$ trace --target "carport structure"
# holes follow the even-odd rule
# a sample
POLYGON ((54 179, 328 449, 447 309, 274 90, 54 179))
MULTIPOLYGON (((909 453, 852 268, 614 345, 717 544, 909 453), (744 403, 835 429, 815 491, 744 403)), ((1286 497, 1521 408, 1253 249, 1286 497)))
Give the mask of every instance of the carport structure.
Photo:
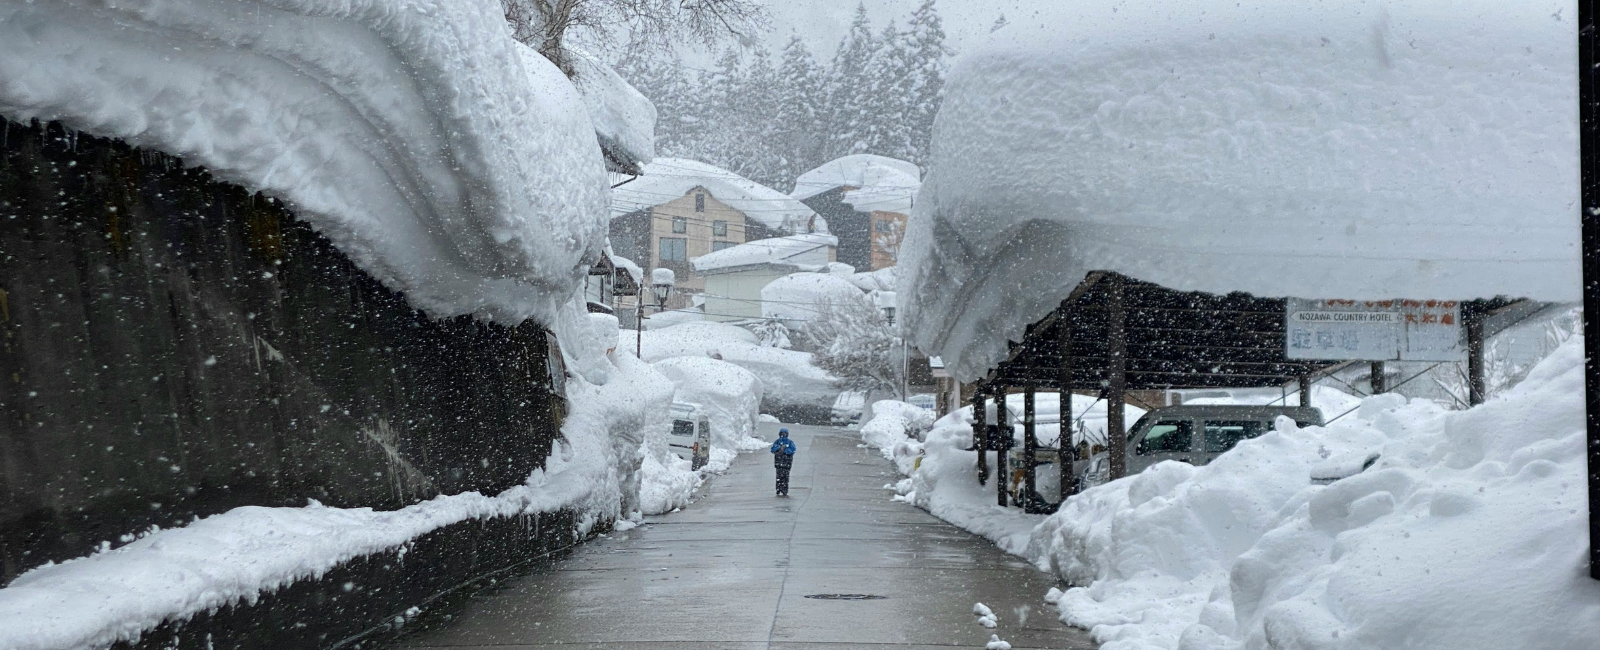
MULTIPOLYGON (((1124 407, 1127 392, 1166 389, 1283 387, 1298 394, 1299 406, 1310 406, 1310 386, 1315 379, 1359 361, 1290 359, 1285 344, 1286 298, 1263 298, 1239 292, 1224 295, 1178 291, 1108 271, 1089 272, 1053 312, 1029 326, 1022 341, 1011 344, 1008 356, 989 371, 974 390, 974 448, 997 451, 995 472, 998 503, 1009 506, 1006 451, 1015 443, 1008 419, 1003 417, 1008 391, 1021 388, 1023 401, 1023 507, 1030 512, 1045 512, 1054 507, 1036 495, 1038 442, 1035 430, 1034 393, 1039 389, 1060 391, 1063 422, 1058 452, 1063 498, 1074 490, 1069 420, 1073 391, 1095 393, 1107 401, 1107 443, 1112 478, 1125 476, 1125 437, 1124 407), (995 399, 998 426, 989 427, 984 399, 995 399)), ((1483 340, 1539 308, 1531 301, 1494 298, 1461 303, 1471 400, 1475 405, 1484 399, 1483 340)), ((987 453, 978 455, 980 483, 989 477, 987 453)), ((1374 376, 1382 377, 1382 361, 1375 361, 1374 376)))

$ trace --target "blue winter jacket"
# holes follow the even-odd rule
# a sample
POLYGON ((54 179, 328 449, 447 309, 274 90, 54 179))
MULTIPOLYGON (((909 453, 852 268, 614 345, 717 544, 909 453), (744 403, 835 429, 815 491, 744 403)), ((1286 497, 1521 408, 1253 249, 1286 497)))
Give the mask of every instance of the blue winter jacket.
POLYGON ((791 439, 780 437, 770 446, 770 453, 777 454, 792 455, 796 453, 797 449, 791 439))

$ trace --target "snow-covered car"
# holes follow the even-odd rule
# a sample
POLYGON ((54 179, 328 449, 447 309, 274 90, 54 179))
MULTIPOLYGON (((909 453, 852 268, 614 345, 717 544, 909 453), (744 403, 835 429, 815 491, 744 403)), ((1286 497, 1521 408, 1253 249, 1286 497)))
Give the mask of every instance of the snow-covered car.
POLYGON ((866 394, 862 391, 843 391, 836 398, 831 410, 830 421, 835 426, 845 426, 859 423, 865 408, 866 394))
MULTIPOLYGON (((1187 405, 1156 408, 1138 420, 1127 434, 1126 465, 1128 474, 1134 474, 1166 459, 1204 466, 1243 440, 1256 437, 1272 430, 1278 416, 1288 416, 1300 426, 1320 426, 1324 421, 1321 410, 1311 407, 1240 405, 1187 405)), ((1109 460, 1104 453, 1074 463, 1074 475, 1079 477, 1080 488, 1104 483, 1109 474, 1109 460)))
POLYGON ((698 470, 708 462, 711 446, 711 428, 709 416, 697 405, 684 402, 673 402, 670 410, 672 417, 672 426, 669 436, 669 448, 676 456, 691 461, 691 469, 698 470))

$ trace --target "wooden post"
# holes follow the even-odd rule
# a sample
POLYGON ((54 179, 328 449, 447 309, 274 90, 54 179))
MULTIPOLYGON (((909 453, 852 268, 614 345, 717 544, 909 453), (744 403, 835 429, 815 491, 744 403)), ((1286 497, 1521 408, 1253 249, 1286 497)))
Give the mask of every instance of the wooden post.
POLYGON ((1300 407, 1312 407, 1311 393, 1312 383, 1309 375, 1302 375, 1298 378, 1299 400, 1300 407))
POLYGON ((986 451, 988 439, 984 390, 982 386, 977 386, 974 391, 973 400, 973 418, 974 448, 977 452, 977 463, 980 486, 987 482, 988 471, 986 451))
POLYGON ((1107 277, 1107 331, 1108 361, 1106 382, 1107 414, 1107 435, 1110 479, 1114 480, 1126 476, 1126 436, 1124 418, 1124 395, 1126 388, 1126 333, 1125 329, 1126 311, 1123 279, 1121 275, 1112 274, 1107 277))
POLYGON ((1376 395, 1387 392, 1385 372, 1385 365, 1383 361, 1373 361, 1370 365, 1370 369, 1371 377, 1370 381, 1372 394, 1376 395))
POLYGON ((1031 514, 1038 511, 1035 495, 1037 493, 1035 453, 1038 447, 1035 422, 1035 409, 1036 389, 1034 384, 1030 383, 1025 387, 1024 400, 1024 487, 1022 497, 1024 511, 1031 514))
POLYGON ((1077 494, 1074 466, 1076 459, 1076 449, 1072 441, 1072 328, 1066 309, 1062 308, 1058 313, 1060 328, 1059 348, 1061 361, 1059 370, 1060 414, 1060 431, 1058 443, 1058 470, 1060 481, 1060 497, 1063 504, 1068 497, 1077 494))
POLYGON ((1600 75, 1600 35, 1596 31, 1595 6, 1590 2, 1580 2, 1578 6, 1578 31, 1580 43, 1580 142, 1582 202, 1580 206, 1583 295, 1583 327, 1585 335, 1586 367, 1587 463, 1589 516, 1590 576, 1600 580, 1600 510, 1596 506, 1600 501, 1600 388, 1596 378, 1600 376, 1600 298, 1600 211, 1600 151, 1594 146, 1600 135, 1600 112, 1595 102, 1596 82, 1600 75))
POLYGON ((1007 469, 1007 453, 1012 436, 1011 422, 1006 406, 1007 387, 1001 385, 996 392, 995 402, 996 406, 996 437, 991 446, 996 447, 995 475, 997 487, 997 504, 1003 507, 1008 506, 1008 493, 1009 477, 1007 469))
POLYGON ((1484 357, 1484 336, 1483 315, 1480 309, 1469 310, 1463 309, 1463 318, 1466 330, 1468 361, 1468 397, 1469 405, 1477 405, 1485 402, 1487 389, 1485 378, 1484 357))

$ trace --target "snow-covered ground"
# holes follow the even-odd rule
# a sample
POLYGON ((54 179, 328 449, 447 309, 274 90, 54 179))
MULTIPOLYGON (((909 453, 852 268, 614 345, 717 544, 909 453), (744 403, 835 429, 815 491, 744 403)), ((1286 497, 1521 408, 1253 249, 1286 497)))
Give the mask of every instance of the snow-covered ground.
POLYGON ((171 154, 227 180, 283 201, 367 272, 434 317, 474 314, 515 325, 530 316, 548 325, 565 306, 604 244, 607 219, 607 180, 593 124, 578 91, 554 65, 509 36, 501 4, 495 0, 282 0, 109 2, 0 0, 0 113, 13 120, 61 120, 66 126, 171 154))
POLYGON ((1465 299, 1505 296, 1574 301, 1579 292, 1578 171, 1576 13, 1568 0, 1378 0, 1363 3, 1286 0, 1208 0, 1132 3, 1116 0, 1041 3, 954 61, 933 135, 929 167, 901 249, 900 315, 918 349, 941 357, 958 380, 973 380, 1006 355, 1008 342, 1056 307, 1090 270, 1111 270, 1176 289, 1279 297, 1465 299))
POLYGON ((1433 402, 1387 394, 1361 400, 1357 412, 1325 427, 1298 428, 1284 420, 1276 431, 1242 443, 1204 467, 1168 462, 1075 496, 1054 516, 1032 516, 994 505, 993 488, 978 488, 967 416, 959 411, 937 421, 921 445, 893 431, 900 417, 893 409, 862 427, 867 439, 905 468, 917 466, 897 488, 903 498, 1059 575, 1074 588, 1049 594, 1064 622, 1089 628, 1106 650, 1185 650, 1413 648, 1468 649, 1588 647, 1600 632, 1600 584, 1587 577, 1582 337, 1569 340, 1508 393, 1467 411, 1450 411, 1433 402))

